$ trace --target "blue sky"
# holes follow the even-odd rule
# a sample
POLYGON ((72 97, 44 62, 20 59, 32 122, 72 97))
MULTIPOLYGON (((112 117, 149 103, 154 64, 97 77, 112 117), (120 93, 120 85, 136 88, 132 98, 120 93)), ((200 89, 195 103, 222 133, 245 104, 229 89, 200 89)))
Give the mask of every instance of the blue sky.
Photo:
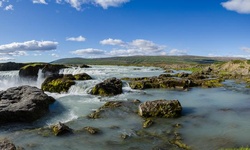
POLYGON ((188 55, 211 56, 218 56, 241 57, 250 58, 250 0, 0 0, 0 62, 10 61, 21 62, 49 62, 61 58, 76 57, 91 58, 121 56, 146 55, 188 55))

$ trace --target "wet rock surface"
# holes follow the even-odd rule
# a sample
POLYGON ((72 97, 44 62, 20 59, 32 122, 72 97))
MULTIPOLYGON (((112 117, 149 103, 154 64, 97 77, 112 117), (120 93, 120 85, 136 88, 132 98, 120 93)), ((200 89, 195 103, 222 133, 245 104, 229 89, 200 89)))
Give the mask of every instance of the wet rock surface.
POLYGON ((19 122, 30 122, 34 121, 38 119, 44 115, 49 111, 49 105, 55 101, 55 99, 47 95, 41 90, 35 87, 25 86, 19 86, 21 87, 16 87, 10 88, 5 91, 1 91, 0 94, 0 123, 19 122))
POLYGON ((63 92, 67 92, 71 86, 75 84, 74 77, 71 75, 56 75, 46 78, 44 82, 42 83, 41 88, 44 91, 59 93, 63 92))
POLYGON ((66 125, 60 122, 59 123, 53 126, 52 125, 52 130, 54 134, 54 135, 59 136, 64 135, 70 133, 72 133, 72 129, 70 128, 66 125))
POLYGON ((111 79, 108 79, 96 85, 95 86, 91 91, 90 93, 94 95, 106 96, 110 96, 117 95, 122 93, 122 81, 118 79, 114 78, 109 78, 111 79))
POLYGON ((169 118, 173 118, 180 117, 181 115, 182 107, 179 101, 177 100, 156 100, 154 101, 148 101, 143 103, 139 105, 139 112, 138 112, 140 116, 148 118, 149 117, 158 117, 169 118))

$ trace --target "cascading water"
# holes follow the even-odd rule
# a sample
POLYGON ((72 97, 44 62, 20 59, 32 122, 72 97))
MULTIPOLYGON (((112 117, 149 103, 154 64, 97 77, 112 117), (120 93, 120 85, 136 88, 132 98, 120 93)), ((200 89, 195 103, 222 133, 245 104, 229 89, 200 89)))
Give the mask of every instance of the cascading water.
MULTIPOLYGON (((60 70, 60 74, 70 74, 87 73, 94 79, 83 81, 76 81, 76 84, 69 89, 68 93, 46 93, 55 98, 56 102, 52 104, 48 115, 40 119, 35 123, 38 127, 42 127, 56 124, 60 121, 65 123, 75 130, 81 130, 86 126, 91 126, 100 128, 103 134, 96 136, 89 135, 85 133, 77 134, 77 131, 74 135, 61 138, 57 138, 53 136, 46 137, 40 135, 43 129, 27 130, 31 128, 21 126, 19 130, 14 130, 9 126, 0 129, 0 136, 9 138, 17 145, 23 147, 28 150, 31 149, 41 150, 45 149, 62 150, 70 149, 97 150, 122 149, 152 149, 162 143, 156 143, 164 138, 158 137, 152 138, 147 132, 151 131, 155 134, 162 132, 167 134, 167 131, 171 131, 166 126, 172 126, 176 123, 180 124, 180 134, 185 144, 190 145, 192 149, 218 149, 239 146, 244 146, 249 144, 249 120, 250 111, 249 104, 249 92, 238 92, 247 89, 242 85, 228 83, 226 87, 206 89, 202 88, 193 88, 189 91, 179 91, 163 89, 133 90, 126 81, 123 81, 123 93, 115 96, 108 97, 104 97, 88 94, 92 87, 108 78, 114 77, 118 78, 129 77, 143 77, 158 76, 165 71, 161 69, 152 67, 134 67, 112 66, 92 66, 92 68, 68 68, 60 70), (162 124, 155 123, 152 127, 146 129, 145 137, 140 138, 135 131, 142 128, 143 118, 139 117, 136 112, 131 114, 123 113, 121 115, 119 111, 104 112, 107 117, 96 119, 88 119, 87 116, 93 111, 103 105, 105 101, 118 100, 124 101, 138 99, 143 102, 146 101, 161 99, 178 99, 183 107, 182 117, 174 119, 164 119, 162 124), (121 135, 128 135, 128 139, 120 139, 121 135)), ((0 87, 2 91, 9 87, 22 85, 26 84, 31 85, 40 86, 44 79, 42 74, 42 70, 39 70, 37 81, 30 81, 19 78, 18 71, 0 72, 0 87)))

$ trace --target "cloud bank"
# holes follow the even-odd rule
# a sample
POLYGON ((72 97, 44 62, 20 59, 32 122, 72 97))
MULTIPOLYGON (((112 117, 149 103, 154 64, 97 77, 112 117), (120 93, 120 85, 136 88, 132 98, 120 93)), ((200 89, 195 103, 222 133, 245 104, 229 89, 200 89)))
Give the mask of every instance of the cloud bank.
POLYGON ((18 51, 46 51, 53 50, 57 48, 58 42, 48 41, 40 41, 30 40, 32 41, 27 41, 22 43, 14 42, 9 44, 1 45, 0 46, 0 53, 6 53, 18 51))
POLYGON ((70 53, 82 56, 89 55, 101 55, 105 54, 105 51, 103 50, 91 48, 86 48, 88 49, 81 49, 73 51, 70 53))
POLYGON ((228 10, 233 11, 235 11, 242 14, 250 14, 250 0, 230 0, 226 2, 222 2, 221 5, 228 10))

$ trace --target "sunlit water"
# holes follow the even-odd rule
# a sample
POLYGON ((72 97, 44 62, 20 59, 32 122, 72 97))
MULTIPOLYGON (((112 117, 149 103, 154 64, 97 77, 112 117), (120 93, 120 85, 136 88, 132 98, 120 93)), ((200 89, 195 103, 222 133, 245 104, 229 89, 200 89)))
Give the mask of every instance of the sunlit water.
MULTIPOLYGON (((208 89, 200 88, 194 88, 189 91, 179 91, 163 89, 132 90, 126 82, 123 83, 123 93, 119 95, 111 97, 103 97, 90 95, 88 93, 94 85, 108 78, 113 77, 121 78, 124 77, 144 77, 157 76, 165 72, 161 69, 152 67, 133 67, 111 66, 92 66, 92 68, 70 68, 59 71, 63 74, 76 74, 85 72, 94 78, 92 80, 84 81, 77 81, 76 85, 72 86, 68 93, 56 94, 58 93, 46 93, 53 96, 57 101, 50 106, 50 113, 32 124, 5 125, 0 128, 0 137, 6 137, 10 139, 17 145, 23 147, 28 150, 82 150, 137 149, 147 150, 162 144, 156 139, 125 140, 120 137, 122 133, 136 138, 136 130, 142 129, 142 121, 144 120, 135 113, 121 112, 110 113, 110 117, 95 120, 87 119, 87 115, 101 106, 107 101, 114 100, 120 100, 125 101, 133 99, 137 99, 144 101, 162 99, 177 99, 181 102, 183 109, 182 117, 175 119, 163 119, 161 124, 156 124, 146 130, 153 132, 162 132, 169 129, 174 124, 179 122, 182 126, 180 132, 185 143, 193 149, 215 149, 245 146, 249 145, 249 137, 250 125, 249 121, 250 111, 250 101, 249 90, 245 88, 245 84, 235 84, 234 81, 225 81, 225 87, 208 89), (102 132, 100 135, 90 135, 84 132, 77 134, 62 137, 50 136, 42 136, 40 132, 37 128, 50 126, 59 122, 65 123, 75 130, 80 130, 84 127, 91 126, 99 128, 102 132)), ((36 82, 19 79, 18 71, 9 71, 7 72, 0 72, 1 91, 13 86, 30 85, 40 87, 43 80, 40 71, 36 82)))

